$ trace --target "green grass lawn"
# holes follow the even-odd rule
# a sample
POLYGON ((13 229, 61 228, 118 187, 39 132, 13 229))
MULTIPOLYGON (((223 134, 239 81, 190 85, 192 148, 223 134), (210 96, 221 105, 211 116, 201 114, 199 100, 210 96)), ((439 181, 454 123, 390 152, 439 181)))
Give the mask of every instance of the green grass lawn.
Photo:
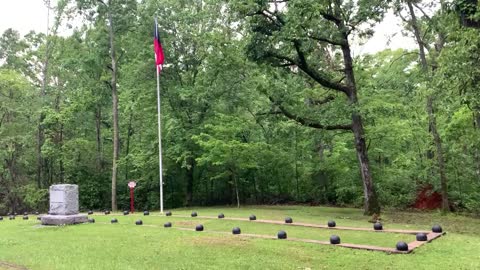
MULTIPOLYGON (((393 247, 397 241, 413 242, 415 235, 346 231, 255 223, 247 221, 237 221, 195 218, 182 218, 174 215, 189 215, 192 209, 174 209, 172 217, 159 216, 159 212, 151 212, 151 216, 144 216, 140 213, 127 216, 115 215, 119 223, 110 225, 110 220, 114 216, 94 215, 97 223, 58 227, 40 227, 32 215, 29 221, 22 220, 20 215, 14 222, 7 219, 0 221, 0 261, 23 266, 31 269, 306 269, 480 269, 480 220, 462 216, 450 215, 443 216, 438 213, 386 212, 382 217, 385 228, 417 229, 429 230, 433 224, 440 223, 448 234, 417 249, 410 255, 389 255, 385 253, 350 249, 332 246, 278 240, 236 237, 228 233, 235 226, 241 227, 243 233, 265 234, 275 236, 279 230, 286 230, 289 237, 314 239, 328 241, 330 234, 338 234, 344 243, 351 243, 393 247), (168 221, 172 222, 174 227, 194 228, 196 224, 204 224, 206 232, 197 232, 163 228, 163 224, 168 221), (135 226, 134 221, 141 218, 145 226, 135 226), (222 233, 208 232, 209 230, 228 232, 222 233)), ((323 224, 332 219, 340 226, 372 227, 360 209, 293 206, 269 207, 258 206, 245 208, 195 208, 200 216, 215 216, 222 211, 226 217, 247 217, 254 213, 258 219, 270 219, 281 220, 290 215, 295 222, 305 222, 323 224)), ((0 269, 15 269, 4 267, 0 262, 0 269)))

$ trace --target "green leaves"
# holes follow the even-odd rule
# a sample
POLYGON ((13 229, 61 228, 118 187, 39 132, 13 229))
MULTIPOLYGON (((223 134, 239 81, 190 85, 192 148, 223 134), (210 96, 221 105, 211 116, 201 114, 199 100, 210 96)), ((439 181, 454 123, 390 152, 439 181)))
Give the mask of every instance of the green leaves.
POLYGON ((372 173, 382 204, 403 208, 413 202, 418 184, 439 182, 432 172, 436 170, 425 110, 426 97, 435 92, 439 131, 444 139, 447 171, 451 184, 450 194, 458 204, 473 210, 478 192, 478 167, 480 139, 477 120, 480 124, 479 59, 480 38, 476 29, 461 28, 455 13, 439 11, 428 19, 419 18, 420 27, 430 48, 428 54, 436 71, 431 81, 418 65, 418 51, 388 50, 354 59, 354 70, 359 104, 351 105, 342 87, 346 85, 343 49, 351 35, 371 37, 374 24, 382 20, 388 1, 336 1, 300 0, 274 3, 266 0, 228 1, 213 0, 109 1, 60 1, 57 12, 67 18, 73 14, 81 15, 85 22, 69 36, 30 34, 23 38, 13 30, 6 31, 0 38, 0 136, 0 184, 8 188, 0 191, 0 202, 4 204, 9 193, 23 200, 26 207, 42 202, 43 191, 34 187, 36 156, 37 125, 41 124, 45 131, 45 141, 41 150, 46 162, 42 165, 48 173, 44 183, 63 180, 80 184, 81 205, 91 208, 102 208, 108 205, 112 153, 111 64, 106 18, 109 11, 113 17, 117 44, 120 128, 119 195, 120 208, 128 199, 124 189, 127 180, 135 179, 139 184, 138 206, 155 207, 158 203, 158 165, 156 83, 152 41, 153 16, 158 16, 167 63, 161 75, 163 166, 165 196, 169 208, 189 204, 228 204, 236 201, 236 190, 241 202, 264 203, 293 200, 343 205, 362 205, 362 185, 354 143, 350 131, 325 131, 307 128, 280 114, 279 105, 309 122, 330 125, 351 123, 351 113, 362 114, 372 173), (46 96, 40 100, 40 83, 47 39, 51 45, 46 96), (446 43, 439 54, 434 39, 437 32, 445 33, 446 43), (45 116, 39 123, 40 112, 45 116))

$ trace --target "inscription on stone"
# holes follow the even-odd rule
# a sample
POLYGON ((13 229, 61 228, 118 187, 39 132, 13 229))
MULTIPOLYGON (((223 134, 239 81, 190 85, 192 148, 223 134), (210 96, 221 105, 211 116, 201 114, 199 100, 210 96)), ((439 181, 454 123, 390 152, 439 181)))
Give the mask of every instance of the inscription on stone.
POLYGON ((65 202, 65 195, 64 191, 56 190, 51 190, 50 193, 50 201, 53 203, 61 203, 65 202))

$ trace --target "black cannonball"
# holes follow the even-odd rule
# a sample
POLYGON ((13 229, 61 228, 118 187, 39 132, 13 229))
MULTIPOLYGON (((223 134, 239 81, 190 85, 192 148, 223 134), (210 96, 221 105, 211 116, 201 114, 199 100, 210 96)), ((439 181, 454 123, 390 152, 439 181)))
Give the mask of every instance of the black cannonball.
POLYGON ((204 229, 203 225, 199 224, 201 225, 197 225, 195 229, 197 231, 203 231, 204 229))
POLYGON ((0 217, 0 221, 3 221, 3 217, 1 215, 0 217))
POLYGON ((169 228, 172 227, 172 223, 170 222, 166 222, 164 225, 165 228, 169 228))
POLYGON ((124 212, 123 210, 123 215, 129 215, 129 211, 125 210, 124 212))
POLYGON ((143 212, 144 216, 148 216, 149 215, 149 211, 145 211, 143 212))
POLYGON ((92 215, 93 213, 92 209, 91 211, 90 209, 88 212, 88 215, 92 215))
POLYGON ((399 241, 396 245, 396 249, 400 251, 408 251, 408 244, 402 241, 399 241))
POLYGON ((38 215, 37 220, 41 220, 41 217, 39 216, 38 215))
POLYGON ((134 223, 137 225, 143 225, 143 221, 142 220, 138 220, 134 223))
POLYGON ((252 220, 256 220, 256 216, 252 214, 252 215, 249 216, 249 220, 254 221, 252 220))
POLYGON ((197 217, 197 212, 192 212, 191 215, 191 217, 197 217))
POLYGON ((340 244, 341 240, 340 242, 340 237, 336 235, 332 235, 330 238, 330 243, 333 244, 340 244))
POLYGON ((280 239, 287 239, 287 234, 286 232, 282 230, 283 231, 279 231, 277 234, 277 238, 280 239))
POLYGON ((118 223, 118 220, 115 218, 114 217, 111 221, 112 225, 114 223, 118 223))
POLYGON ((24 215, 23 218, 23 220, 28 220, 29 219, 28 215, 24 215))
POLYGON ((419 241, 427 241, 428 239, 427 235, 424 233, 417 233, 416 236, 416 240, 419 241))
POLYGON ((104 213, 105 215, 109 215, 110 213, 110 211, 109 210, 105 210, 104 213))
POLYGON ((87 222, 91 223, 95 223, 95 219, 91 218, 87 220, 89 221, 87 222))
POLYGON ((172 212, 170 211, 168 211, 164 214, 167 216, 172 216, 172 212))
POLYGON ((328 227, 333 228, 331 227, 336 227, 336 222, 332 220, 328 221, 328 227))
POLYGON ((234 227, 232 230, 232 234, 236 235, 237 234, 241 234, 241 229, 238 227, 234 227))
POLYGON ((432 232, 437 233, 442 233, 442 231, 443 231, 441 226, 439 225, 434 225, 432 228, 432 232))
POLYGON ((285 223, 292 223, 293 221, 291 217, 286 217, 285 219, 285 223))
POLYGON ((9 218, 9 220, 14 220, 15 218, 15 216, 14 215, 10 215, 9 218))
POLYGON ((373 225, 374 230, 383 230, 383 225, 381 223, 377 222, 373 225))
POLYGON ((223 213, 220 213, 218 216, 219 219, 221 219, 225 217, 223 213))

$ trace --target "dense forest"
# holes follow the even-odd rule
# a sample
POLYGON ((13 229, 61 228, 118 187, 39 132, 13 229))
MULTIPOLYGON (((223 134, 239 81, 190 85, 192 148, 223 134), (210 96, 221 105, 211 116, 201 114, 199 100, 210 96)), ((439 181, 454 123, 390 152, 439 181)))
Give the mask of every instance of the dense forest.
POLYGON ((169 208, 196 205, 225 205, 298 203, 364 207, 366 214, 379 213, 383 207, 413 208, 420 194, 438 194, 442 211, 464 211, 480 215, 480 7, 477 0, 435 1, 409 0, 141 0, 60 0, 49 6, 49 27, 46 33, 31 32, 22 37, 15 29, 7 29, 0 38, 0 213, 48 209, 48 186, 57 183, 79 184, 81 209, 127 209, 129 201, 127 181, 137 180, 136 205, 138 209, 159 209, 159 192, 156 75, 153 47, 154 19, 157 15, 166 60, 161 75, 163 170, 165 207, 169 208), (417 50, 385 50, 372 54, 353 55, 354 47, 371 40, 375 28, 388 14, 401 18, 404 36, 417 44, 417 50))

